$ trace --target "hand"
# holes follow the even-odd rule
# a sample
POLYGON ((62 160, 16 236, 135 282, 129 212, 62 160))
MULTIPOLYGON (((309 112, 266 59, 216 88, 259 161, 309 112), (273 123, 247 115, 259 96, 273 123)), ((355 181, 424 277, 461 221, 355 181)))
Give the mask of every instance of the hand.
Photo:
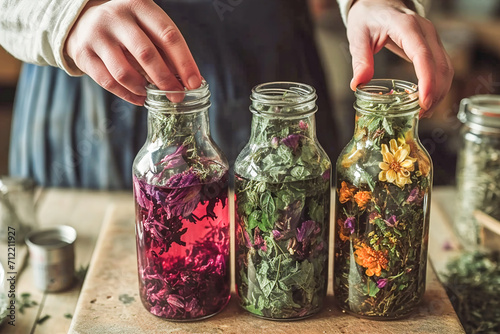
POLYGON ((88 2, 69 33, 66 42, 65 51, 79 69, 90 76, 102 87, 127 101, 137 105, 144 105, 146 93, 145 86, 148 80, 162 90, 183 90, 184 88, 176 77, 176 73, 184 85, 189 89, 199 88, 201 84, 201 76, 197 66, 181 33, 166 13, 151 0, 127 0, 95 1, 88 2))
POLYGON ((353 77, 351 84, 351 89, 355 90, 359 84, 366 83, 372 79, 374 72, 374 65, 373 56, 385 46, 398 55, 414 64, 418 80, 421 111, 420 116, 426 117, 431 115, 430 108, 441 101, 450 89, 454 72, 449 58, 432 23, 409 9, 399 0, 357 0, 352 6, 348 14, 347 25, 347 34, 350 45, 350 51, 352 55, 353 77))

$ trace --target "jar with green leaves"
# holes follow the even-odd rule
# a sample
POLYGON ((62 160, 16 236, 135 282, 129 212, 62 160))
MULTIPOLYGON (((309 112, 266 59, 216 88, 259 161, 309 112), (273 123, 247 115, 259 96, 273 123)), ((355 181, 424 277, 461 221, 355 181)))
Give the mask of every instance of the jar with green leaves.
POLYGON ((320 310, 326 295, 327 277, 331 162, 316 138, 315 128, 316 96, 314 88, 305 84, 286 82, 264 83, 253 88, 251 97, 252 103, 250 110, 253 116, 250 140, 240 153, 235 163, 236 258, 236 285, 241 306, 254 315, 270 319, 295 319, 309 316, 320 310))
POLYGON ((374 80, 357 89, 355 95, 356 122, 354 136, 342 152, 337 162, 336 184, 337 188, 335 217, 334 286, 335 298, 342 309, 357 316, 382 319, 395 319, 409 314, 421 300, 425 290, 430 198, 433 171, 430 156, 420 142, 418 135, 419 106, 417 86, 408 82, 396 80, 374 80))
POLYGON ((490 249, 500 249, 500 237, 493 232, 495 228, 483 229, 476 218, 478 214, 482 213, 500 221, 500 95, 477 95, 462 100, 458 118, 464 123, 460 132, 460 144, 458 153, 457 172, 457 190, 456 215, 454 221, 454 229, 464 247, 471 249, 483 246, 490 249))

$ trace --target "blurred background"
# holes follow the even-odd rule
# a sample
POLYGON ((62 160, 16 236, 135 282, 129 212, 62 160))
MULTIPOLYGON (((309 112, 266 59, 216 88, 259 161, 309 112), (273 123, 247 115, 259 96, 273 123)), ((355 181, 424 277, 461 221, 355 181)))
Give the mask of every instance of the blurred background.
MULTIPOLYGON (((427 11, 427 17, 434 23, 451 58, 455 69, 455 78, 450 92, 445 100, 436 107, 432 118, 423 120, 420 124, 420 136, 421 140, 433 157, 435 168, 435 185, 454 184, 458 132, 460 124, 456 117, 460 100, 465 97, 477 94, 500 94, 500 0, 433 0, 427 11)), ((311 7, 311 13, 316 24, 316 37, 327 79, 333 107, 330 111, 342 126, 338 130, 342 142, 340 146, 344 146, 353 135, 354 113, 352 106, 354 96, 348 85, 352 76, 350 56, 344 26, 335 0, 309 0, 311 7)), ((8 173, 8 155, 12 109, 18 75, 22 64, 0 48, 0 175, 8 173)), ((375 58, 375 78, 395 78, 416 82, 413 66, 386 50, 382 50, 375 58)), ((334 160, 338 157, 330 157, 334 160)))

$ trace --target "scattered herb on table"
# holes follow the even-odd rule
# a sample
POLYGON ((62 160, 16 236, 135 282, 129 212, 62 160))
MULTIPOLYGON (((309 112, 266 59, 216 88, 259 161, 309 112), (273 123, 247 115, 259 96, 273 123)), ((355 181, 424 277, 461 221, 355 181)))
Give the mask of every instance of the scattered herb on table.
POLYGON ((65 312, 64 317, 68 319, 72 319, 73 317, 74 316, 70 313, 66 313, 65 312))
POLYGON ((254 141, 250 144, 257 149, 240 159, 235 169, 236 225, 236 280, 238 293, 242 307, 252 313, 263 317, 276 319, 299 318, 313 314, 321 308, 326 293, 327 279, 329 209, 330 201, 330 162, 311 134, 309 119, 291 120, 263 118, 259 121, 254 121, 254 141))
POLYGON ((448 264, 445 282, 445 287, 457 314, 463 326, 468 334, 484 333, 500 333, 500 252, 495 252, 487 254, 478 252, 470 252, 462 255, 458 258, 448 264))
POLYGON ((131 296, 127 295, 129 294, 122 294, 119 296, 119 300, 124 304, 129 304, 136 300, 135 299, 133 296, 131 296))
POLYGON ((79 283, 83 283, 83 282, 85 279, 86 275, 88 271, 89 265, 83 266, 84 265, 80 265, 79 269, 77 269, 75 273, 75 277, 76 277, 79 283))
POLYGON ((41 324, 40 325, 42 324, 51 317, 50 315, 46 315, 41 318, 37 320, 37 324, 41 324))
MULTIPOLYGON (((361 107, 377 113, 358 113, 354 137, 340 156, 337 166, 337 189, 335 245, 334 286, 336 300, 343 309, 361 316, 389 318, 397 318, 408 314, 420 301, 425 289, 426 259, 428 230, 429 198, 432 179, 430 159, 414 137, 415 115, 385 117, 380 111, 392 110, 390 104, 364 104, 358 100, 361 107)), ((399 94, 403 99, 405 92, 390 91, 390 94, 399 94)))
POLYGON ((37 301, 31 300, 31 294, 29 293, 23 293, 19 296, 22 298, 18 299, 16 297, 16 303, 18 306, 18 308, 19 312, 23 314, 24 313, 24 309, 38 305, 37 301))

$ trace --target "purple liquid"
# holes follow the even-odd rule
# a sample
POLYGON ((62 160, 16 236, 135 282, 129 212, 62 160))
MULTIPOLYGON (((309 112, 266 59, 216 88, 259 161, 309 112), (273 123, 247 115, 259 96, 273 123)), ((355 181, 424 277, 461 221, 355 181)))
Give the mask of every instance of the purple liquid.
POLYGON ((207 317, 220 311, 228 302, 230 295, 229 245, 229 222, 227 200, 228 189, 227 174, 218 181, 204 184, 198 183, 184 187, 170 188, 153 186, 136 179, 134 183, 134 190, 136 201, 136 236, 138 255, 139 280, 141 300, 148 311, 157 316, 173 320, 193 320, 207 317))

